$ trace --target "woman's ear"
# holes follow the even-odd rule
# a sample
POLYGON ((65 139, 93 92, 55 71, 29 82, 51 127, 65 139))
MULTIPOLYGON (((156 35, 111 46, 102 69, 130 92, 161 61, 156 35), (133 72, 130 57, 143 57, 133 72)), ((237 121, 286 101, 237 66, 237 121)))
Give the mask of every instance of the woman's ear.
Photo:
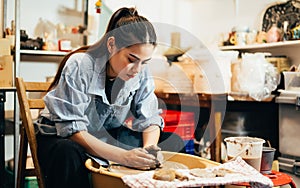
POLYGON ((107 43, 107 48, 110 54, 114 52, 113 51, 115 47, 115 37, 112 36, 108 38, 107 43))

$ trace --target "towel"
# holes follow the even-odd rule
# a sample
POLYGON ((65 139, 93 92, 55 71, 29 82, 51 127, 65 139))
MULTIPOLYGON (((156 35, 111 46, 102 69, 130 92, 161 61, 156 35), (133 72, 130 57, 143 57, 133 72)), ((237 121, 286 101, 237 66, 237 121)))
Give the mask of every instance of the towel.
POLYGON ((170 182, 168 181, 164 181, 156 180, 152 178, 154 173, 153 171, 149 171, 133 175, 128 175, 122 176, 123 182, 128 186, 134 188, 158 188, 189 187, 212 186, 224 185, 229 184, 235 184, 244 182, 248 182, 252 188, 272 188, 273 186, 272 180, 263 175, 251 166, 246 163, 241 157, 237 157, 235 160, 227 162, 215 167, 207 168, 206 171, 212 171, 220 169, 226 169, 235 173, 227 173, 224 177, 202 178, 194 176, 190 174, 189 169, 179 169, 177 171, 190 178, 188 179, 190 180, 180 181, 176 179, 170 182))

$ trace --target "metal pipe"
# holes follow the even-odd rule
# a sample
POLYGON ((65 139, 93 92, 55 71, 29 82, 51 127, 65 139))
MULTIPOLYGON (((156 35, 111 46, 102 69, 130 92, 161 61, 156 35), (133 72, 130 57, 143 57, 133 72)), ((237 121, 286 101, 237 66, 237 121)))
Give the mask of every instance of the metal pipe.
MULTIPOLYGON (((14 120, 15 124, 14 131, 14 187, 18 186, 17 185, 18 162, 19 156, 19 145, 20 147, 19 140, 19 126, 20 122, 19 117, 19 105, 16 93, 14 93, 14 120)), ((15 61, 15 67, 14 78, 18 76, 19 76, 20 72, 19 73, 20 65, 20 0, 15 0, 15 49, 14 59, 15 61)), ((15 86, 15 78, 13 81, 13 85, 15 86)))

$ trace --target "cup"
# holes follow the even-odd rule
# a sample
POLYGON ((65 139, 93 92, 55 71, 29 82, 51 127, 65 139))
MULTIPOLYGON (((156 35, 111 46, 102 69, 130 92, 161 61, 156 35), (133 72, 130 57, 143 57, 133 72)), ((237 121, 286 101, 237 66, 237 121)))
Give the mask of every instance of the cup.
POLYGON ((252 44, 256 43, 257 31, 254 30, 252 31, 248 33, 247 32, 246 39, 246 43, 248 44, 252 44))
POLYGON ((272 169, 273 159, 274 161, 274 155, 276 150, 275 148, 267 147, 263 147, 262 153, 261 164, 260 172, 263 174, 270 174, 272 169))
POLYGON ((237 45, 242 46, 247 44, 247 37, 246 39, 247 35, 247 32, 236 32, 235 38, 236 36, 235 45, 237 45))
POLYGON ((235 158, 238 156, 242 157, 243 160, 258 171, 260 171, 261 163, 262 152, 263 144, 266 142, 263 139, 254 137, 249 137, 245 136, 247 137, 228 137, 223 140, 226 142, 228 160, 235 158))

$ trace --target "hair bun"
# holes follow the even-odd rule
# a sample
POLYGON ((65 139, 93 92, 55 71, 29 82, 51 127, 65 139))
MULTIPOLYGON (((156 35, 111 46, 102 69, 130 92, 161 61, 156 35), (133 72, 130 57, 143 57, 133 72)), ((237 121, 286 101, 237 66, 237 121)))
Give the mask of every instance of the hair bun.
POLYGON ((117 12, 116 10, 115 17, 117 20, 123 17, 138 16, 138 13, 135 7, 128 8, 126 7, 122 7, 124 8, 120 8, 117 12))
POLYGON ((133 8, 128 8, 129 13, 133 16, 137 16, 138 14, 136 7, 131 7, 133 8))

